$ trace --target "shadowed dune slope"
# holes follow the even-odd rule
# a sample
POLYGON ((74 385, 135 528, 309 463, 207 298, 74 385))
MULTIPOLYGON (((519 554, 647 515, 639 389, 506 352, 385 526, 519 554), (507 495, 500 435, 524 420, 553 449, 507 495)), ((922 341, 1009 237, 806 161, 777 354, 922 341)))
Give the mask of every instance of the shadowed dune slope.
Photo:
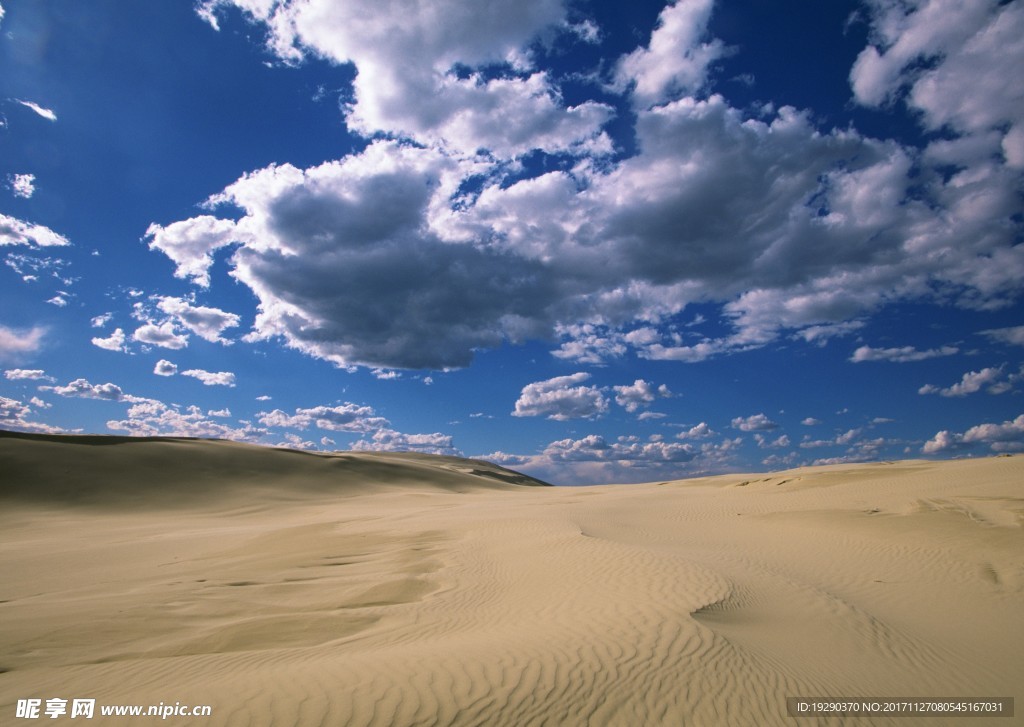
POLYGON ((89 504, 111 506, 188 505, 226 496, 237 489, 254 496, 286 498, 317 492, 342 496, 363 493, 382 487, 415 485, 421 488, 460 491, 504 485, 547 485, 540 481, 487 462, 415 453, 314 453, 226 441, 183 438, 24 434, 0 430, 0 497, 23 501, 89 504))
POLYGON ((646 484, 569 488, 515 486, 516 474, 469 460, 384 454, 307 455, 220 442, 7 436, 0 441, 0 724, 14 724, 18 699, 96 699, 95 725, 260 726, 617 726, 1008 725, 1024 722, 1024 457, 843 465, 646 484), (795 719, 786 714, 786 696, 820 698, 1015 698, 1016 716, 1004 719, 956 716, 795 719), (102 717, 101 705, 210 705, 210 717, 102 717))

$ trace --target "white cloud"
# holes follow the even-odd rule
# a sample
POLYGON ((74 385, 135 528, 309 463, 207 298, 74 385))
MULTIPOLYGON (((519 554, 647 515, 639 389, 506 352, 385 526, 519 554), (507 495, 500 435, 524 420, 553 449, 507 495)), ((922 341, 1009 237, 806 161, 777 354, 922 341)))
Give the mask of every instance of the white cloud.
POLYGON ((70 245, 69 239, 44 226, 23 221, 0 213, 0 247, 21 245, 35 247, 65 246, 70 245))
POLYGON ((231 372, 211 372, 200 369, 190 369, 181 372, 181 376, 188 376, 197 379, 207 386, 211 386, 218 385, 231 387, 235 387, 235 374, 231 372))
POLYGON ((208 418, 198 406, 189 406, 183 411, 176 405, 171 406, 157 400, 145 399, 136 401, 128 410, 125 419, 108 421, 106 425, 110 430, 126 432, 133 436, 173 436, 215 438, 255 442, 267 433, 264 429, 246 426, 240 428, 232 427, 208 418))
MULTIPOLYGON (((232 255, 233 275, 251 288, 261 302, 250 341, 280 336, 291 347, 342 366, 354 364, 388 368, 442 368, 468 365, 474 349, 544 333, 548 328, 539 323, 555 282, 541 275, 538 263, 467 244, 447 244, 425 229, 422 215, 428 214, 435 185, 458 185, 458 177, 449 177, 454 166, 436 152, 381 142, 342 162, 330 162, 304 172, 291 167, 271 167, 246 176, 227 189, 217 200, 233 202, 247 211, 234 237, 246 243, 232 255)), ((210 249, 206 246, 198 257, 178 263, 203 276, 210 249)))
POLYGON ((758 433, 754 435, 755 441, 759 448, 782 448, 789 447, 791 443, 790 438, 784 434, 773 440, 770 440, 762 434, 758 433))
POLYGON ((974 426, 963 433, 950 432, 946 430, 940 431, 922 447, 922 452, 926 454, 934 454, 959 451, 978 444, 988 445, 992 451, 1003 452, 1024 451, 1024 415, 1020 415, 1016 419, 1005 421, 1001 424, 985 423, 974 426))
POLYGON ((117 328, 111 335, 105 338, 99 337, 95 337, 91 339, 92 344, 96 346, 107 350, 124 352, 128 350, 125 344, 126 340, 126 336, 122 328, 117 328))
POLYGON ((115 384, 109 383, 93 385, 83 377, 70 382, 65 386, 43 386, 38 388, 43 391, 50 391, 64 397, 95 399, 114 401, 120 401, 132 398, 125 395, 121 388, 115 384))
POLYGON ((568 376, 562 376, 529 384, 523 388, 512 415, 518 417, 545 416, 550 419, 562 421, 574 418, 594 418, 606 412, 608 408, 608 401, 597 387, 578 385, 590 379, 590 374, 581 372, 568 376))
POLYGON ((44 107, 34 102, 16 99, 12 100, 31 110, 39 116, 49 121, 54 122, 57 120, 56 114, 50 109, 44 107))
POLYGON ((706 422, 700 422, 700 423, 690 428, 684 432, 680 432, 677 436, 677 438, 684 439, 701 439, 713 436, 716 434, 706 422))
POLYGON ((158 325, 154 323, 147 323, 137 329, 133 334, 133 339, 141 343, 172 349, 182 349, 188 345, 188 336, 177 332, 172 322, 166 321, 158 325))
POLYGON ((108 312, 97 316, 93 317, 90 322, 92 327, 99 328, 103 327, 112 320, 113 314, 108 312))
POLYGON ((197 284, 207 288, 210 284, 209 269, 213 262, 211 254, 214 250, 230 244, 235 233, 235 224, 231 221, 206 215, 170 224, 166 228, 156 223, 151 224, 146 232, 146 237, 150 239, 150 248, 161 251, 177 264, 175 276, 181 278, 190 278, 197 284))
POLYGON ((658 397, 668 397, 672 395, 667 386, 663 384, 657 388, 652 384, 642 379, 637 379, 632 385, 616 386, 612 387, 616 393, 615 402, 630 412, 634 412, 640 407, 649 405, 658 397))
POLYGON ((313 425, 322 430, 365 433, 386 428, 391 424, 387 419, 377 415, 372 407, 348 402, 337 406, 319 406, 308 408, 298 408, 291 415, 277 409, 270 412, 261 412, 256 416, 263 426, 305 429, 313 425))
POLYGON ((1021 121, 1024 83, 1018 71, 1024 61, 1024 11, 1019 4, 985 0, 958 3, 954 0, 919 0, 909 3, 892 0, 871 0, 872 27, 875 43, 862 51, 850 74, 855 97, 862 104, 875 106, 891 100, 909 89, 906 99, 909 106, 921 112, 926 125, 933 129, 946 125, 957 130, 974 132, 1021 121))
POLYGON ((190 301, 182 298, 172 297, 158 297, 157 307, 163 312, 171 316, 177 323, 210 342, 231 343, 221 335, 225 329, 238 326, 241 318, 236 314, 227 312, 216 308, 195 305, 190 301))
POLYGON ((647 462, 690 462, 696 455, 697 451, 691 444, 654 441, 648 442, 630 441, 632 438, 621 438, 617 441, 609 443, 600 435, 589 435, 579 439, 565 439, 553 442, 546 447, 543 454, 553 461, 586 461, 647 462))
POLYGON ((315 448, 315 444, 311 441, 307 440, 303 440, 300 436, 291 433, 284 434, 285 441, 278 443, 277 446, 281 447, 304 450, 311 450, 315 448))
POLYGON ((30 369, 9 369, 4 372, 5 377, 10 380, 44 380, 53 381, 52 377, 46 375, 44 370, 30 369))
POLYGON ((207 413, 208 416, 223 418, 231 417, 231 411, 227 408, 219 410, 209 410, 207 413))
POLYGON ((368 137, 380 131, 413 138, 425 144, 437 144, 470 156, 481 147, 500 157, 516 156, 535 148, 565 151, 595 138, 612 111, 608 106, 591 101, 566 109, 556 86, 544 72, 530 73, 524 47, 545 30, 567 29, 561 0, 499 0, 483 3, 442 0, 426 4, 405 2, 367 6, 319 0, 255 3, 244 0, 222 0, 203 3, 201 13, 208 19, 220 7, 235 5, 268 28, 270 49, 287 62, 297 62, 309 55, 355 65, 354 101, 346 110, 347 125, 368 137), (485 78, 474 71, 482 67, 506 69, 502 76, 485 78), (457 64, 471 72, 459 75, 453 68, 457 64))
POLYGON ((34 397, 31 405, 15 399, 0 396, 0 427, 21 431, 49 433, 57 433, 63 430, 38 422, 34 422, 29 419, 33 414, 32 406, 39 408, 48 408, 45 404, 34 397))
POLYGON ((1010 344, 1024 346, 1024 326, 1011 327, 996 329, 992 329, 981 331, 981 334, 986 336, 993 340, 1010 344))
POLYGON ((731 420, 731 426, 736 429, 747 432, 762 431, 768 431, 777 429, 779 425, 775 422, 771 420, 763 413, 760 413, 746 417, 737 417, 731 420))
POLYGON ((801 421, 801 424, 807 426, 814 426, 822 424, 821 420, 817 419, 813 417, 807 417, 801 421))
POLYGON ((821 346, 825 345, 829 339, 846 335, 864 327, 865 321, 855 320, 851 321, 821 325, 810 326, 798 331, 794 334, 794 338, 799 338, 809 343, 815 343, 821 346))
POLYGON ((946 388, 942 388, 927 384, 921 387, 917 393, 922 394, 938 394, 945 397, 960 397, 977 392, 988 386, 989 393, 1002 393, 1007 390, 998 386, 997 382, 1004 378, 1003 367, 989 367, 976 371, 971 371, 963 374, 961 381, 946 388))
MULTIPOLYGON (((468 365, 475 351, 531 339, 558 341, 556 357, 595 364, 633 351, 642 358, 694 362, 751 350, 787 337, 815 344, 857 330, 875 311, 901 300, 937 301, 982 311, 1012 304, 1024 289, 1024 246, 1019 246, 1019 173, 1010 168, 1018 135, 1007 111, 1015 101, 992 101, 994 127, 961 109, 944 122, 964 132, 938 134, 925 151, 866 137, 852 128, 829 130, 816 127, 811 113, 788 107, 741 111, 721 96, 686 97, 708 87, 723 45, 706 34, 711 3, 695 0, 667 6, 649 42, 619 63, 619 84, 634 83, 636 153, 627 159, 582 159, 571 169, 512 179, 524 169, 475 151, 490 148, 497 157, 519 154, 533 138, 543 147, 582 153, 609 113, 596 105, 567 109, 552 78, 534 70, 522 48, 541 32, 565 32, 563 5, 553 0, 487 3, 394 4, 365 9, 317 0, 262 3, 223 0, 203 4, 208 19, 233 3, 267 27, 274 53, 291 62, 313 55, 356 66, 355 99, 347 114, 352 129, 388 134, 353 156, 304 170, 286 164, 252 171, 209 201, 234 205, 243 213, 238 221, 206 215, 149 229, 150 245, 174 261, 177 275, 209 287, 213 252, 228 247, 228 272, 254 292, 260 308, 249 341, 277 338, 296 350, 348 367, 444 369, 468 365), (712 338, 671 328, 672 319, 692 303, 716 304, 727 331, 712 338), (415 147, 392 139, 404 134, 424 143, 415 147)), ((876 44, 892 68, 855 82, 862 101, 883 99, 934 70, 946 88, 960 58, 984 56, 1020 12, 1018 6, 973 3, 969 18, 943 36, 939 0, 911 5, 878 0, 871 7, 876 44)), ((862 360, 913 360, 924 351, 862 347, 862 360)), ((1005 61, 976 70, 978 88, 1003 85, 1005 61)))
POLYGON ((177 365, 165 359, 160 359, 155 365, 153 373, 157 375, 166 377, 175 375, 178 371, 177 365))
POLYGON ((35 176, 32 174, 10 174, 8 178, 9 187, 13 195, 18 198, 27 199, 31 198, 35 191, 35 176))
POLYGON ((611 441, 599 435, 592 434, 576 439, 571 438, 550 442, 539 454, 529 455, 495 452, 480 456, 480 458, 516 468, 552 482, 567 480, 578 483, 637 482, 672 479, 727 469, 733 465, 740 439, 725 439, 718 442, 705 442, 699 446, 688 443, 662 441, 657 435, 645 442, 636 437, 621 437, 611 441))
POLYGON ((456 455, 460 454, 453 446, 452 437, 441 433, 417 434, 408 434, 385 428, 377 430, 369 439, 360 439, 351 446, 353 451, 410 451, 446 455, 456 455))
POLYGON ((680 96, 696 94, 707 82, 710 65, 729 52, 720 40, 707 38, 707 27, 713 6, 713 0, 678 0, 663 9, 646 48, 638 48, 620 60, 615 71, 615 83, 620 90, 630 88, 635 106, 645 108, 668 101, 680 96))
POLYGON ((922 452, 926 454, 935 454, 959 450, 964 448, 963 439, 963 435, 954 433, 947 430, 941 430, 923 445, 922 452))
POLYGON ((14 360, 36 352, 41 348, 46 329, 37 326, 27 330, 12 329, 0 324, 0 360, 14 360))
POLYGON ((865 345, 856 349, 849 360, 853 362, 880 361, 886 361, 902 363, 919 361, 937 357, 949 356, 958 353, 959 349, 952 346, 943 346, 937 349, 919 350, 911 346, 888 348, 874 348, 865 345))
POLYGON ((628 351, 627 343, 620 333, 608 330, 607 326, 597 326, 590 323, 566 324, 556 326, 557 333, 567 340, 551 353, 556 357, 581 363, 599 365, 610 359, 620 357, 628 351))

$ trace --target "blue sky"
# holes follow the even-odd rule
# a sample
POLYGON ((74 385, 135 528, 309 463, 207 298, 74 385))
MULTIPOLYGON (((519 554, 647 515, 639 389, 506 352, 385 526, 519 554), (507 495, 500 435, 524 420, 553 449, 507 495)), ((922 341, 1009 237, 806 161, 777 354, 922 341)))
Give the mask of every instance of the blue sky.
POLYGON ((15 430, 217 437, 311 449, 407 449, 486 458, 559 483, 628 482, 822 463, 991 454, 1024 450, 1024 244, 1024 3, 977 0, 578 2, 539 0, 352 3, 335 0, 224 0, 160 3, 3 0, 0 18, 0 425, 15 430))

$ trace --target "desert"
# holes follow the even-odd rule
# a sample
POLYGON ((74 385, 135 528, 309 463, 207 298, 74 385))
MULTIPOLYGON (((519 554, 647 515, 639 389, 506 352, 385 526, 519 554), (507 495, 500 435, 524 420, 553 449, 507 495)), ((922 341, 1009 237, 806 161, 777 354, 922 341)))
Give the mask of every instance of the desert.
MULTIPOLYGON (((1024 457, 851 464, 632 485, 553 487, 487 463, 450 457, 393 453, 311 454, 222 441, 4 434, 0 439, 2 522, 0 617, 0 714, 11 724, 20 699, 93 699, 97 705, 209 705, 209 716, 93 716, 96 724, 315 725, 686 725, 904 724, 899 717, 796 718, 787 715, 786 698, 1018 698, 1024 666, 1024 457)), ((918 717, 914 724, 1011 724, 1020 718, 918 717)))

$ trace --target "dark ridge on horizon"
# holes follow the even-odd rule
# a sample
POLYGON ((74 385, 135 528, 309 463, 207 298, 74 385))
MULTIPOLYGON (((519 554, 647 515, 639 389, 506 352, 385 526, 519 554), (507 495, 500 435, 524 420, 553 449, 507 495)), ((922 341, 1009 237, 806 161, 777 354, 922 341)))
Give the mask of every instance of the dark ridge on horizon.
POLYGON ((426 489, 453 492, 528 486, 552 486, 535 478, 482 460, 409 452, 312 452, 219 439, 184 437, 135 437, 118 435, 26 433, 0 429, 0 499, 38 503, 129 506, 173 505, 185 507, 243 491, 259 501, 283 500, 309 493, 344 496, 367 494, 392 487, 422 486, 426 489))

